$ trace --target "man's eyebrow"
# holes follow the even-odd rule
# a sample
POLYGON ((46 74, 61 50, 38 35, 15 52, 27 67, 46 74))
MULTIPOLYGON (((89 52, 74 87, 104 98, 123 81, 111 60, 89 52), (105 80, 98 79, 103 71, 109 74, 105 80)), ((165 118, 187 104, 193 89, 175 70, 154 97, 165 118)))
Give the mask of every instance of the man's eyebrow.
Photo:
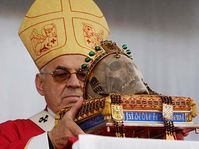
POLYGON ((67 68, 63 66, 57 66, 56 69, 60 69, 68 71, 68 68, 67 68))
MULTIPOLYGON (((64 66, 59 66, 61 65, 58 66, 54 69, 63 69, 61 70, 69 71, 70 69, 64 66)), ((76 69, 76 71, 81 71, 81 68, 77 68, 79 69, 76 69)))

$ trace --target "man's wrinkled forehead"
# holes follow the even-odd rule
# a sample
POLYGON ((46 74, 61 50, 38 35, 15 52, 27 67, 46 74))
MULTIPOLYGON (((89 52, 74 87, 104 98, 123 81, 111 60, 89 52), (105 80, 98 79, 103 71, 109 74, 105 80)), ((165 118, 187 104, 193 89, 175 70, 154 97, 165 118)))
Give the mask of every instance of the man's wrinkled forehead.
POLYGON ((72 69, 78 70, 80 69, 83 62, 84 62, 85 56, 81 55, 64 55, 60 56, 54 59, 44 66, 42 69, 44 68, 47 69, 56 69, 63 68, 69 70, 74 70, 72 69))

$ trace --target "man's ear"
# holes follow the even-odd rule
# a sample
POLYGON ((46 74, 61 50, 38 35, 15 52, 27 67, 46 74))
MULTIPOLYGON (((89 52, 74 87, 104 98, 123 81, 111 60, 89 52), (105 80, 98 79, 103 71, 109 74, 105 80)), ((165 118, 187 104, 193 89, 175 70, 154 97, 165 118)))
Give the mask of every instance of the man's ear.
POLYGON ((44 87, 43 89, 44 80, 40 74, 37 74, 35 78, 35 82, 36 88, 40 95, 44 96, 44 87))

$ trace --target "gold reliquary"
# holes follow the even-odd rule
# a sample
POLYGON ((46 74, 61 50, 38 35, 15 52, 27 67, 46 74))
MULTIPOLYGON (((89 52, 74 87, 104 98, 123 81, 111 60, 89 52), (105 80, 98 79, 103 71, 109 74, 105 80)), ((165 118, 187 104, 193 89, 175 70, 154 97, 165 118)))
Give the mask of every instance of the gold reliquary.
MULTIPOLYGON (((152 138, 172 140, 178 139, 176 135, 179 132, 183 132, 183 130, 196 131, 199 129, 199 124, 194 123, 193 118, 197 116, 197 106, 193 99, 187 97, 167 96, 154 92, 144 80, 142 75, 137 66, 134 64, 131 52, 125 44, 120 49, 113 41, 104 41, 100 43, 102 44, 95 46, 94 51, 90 51, 81 68, 86 74, 84 90, 84 102, 75 120, 76 123, 87 133, 108 136, 125 137, 152 138)), ((57 120, 61 119, 62 117, 68 109, 64 109, 57 114, 57 120)))

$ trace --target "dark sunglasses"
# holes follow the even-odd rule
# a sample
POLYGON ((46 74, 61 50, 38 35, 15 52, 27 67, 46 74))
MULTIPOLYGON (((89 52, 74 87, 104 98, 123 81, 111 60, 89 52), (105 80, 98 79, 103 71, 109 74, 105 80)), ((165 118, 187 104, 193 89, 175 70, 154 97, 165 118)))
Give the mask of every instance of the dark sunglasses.
POLYGON ((48 74, 52 76, 54 80, 54 81, 59 82, 61 82, 69 80, 72 74, 76 74, 77 78, 81 81, 84 81, 86 77, 86 73, 87 75, 86 71, 82 70, 81 69, 75 72, 71 72, 73 73, 69 72, 65 67, 65 69, 61 68, 58 68, 56 69, 52 72, 42 72, 39 74, 48 74))

